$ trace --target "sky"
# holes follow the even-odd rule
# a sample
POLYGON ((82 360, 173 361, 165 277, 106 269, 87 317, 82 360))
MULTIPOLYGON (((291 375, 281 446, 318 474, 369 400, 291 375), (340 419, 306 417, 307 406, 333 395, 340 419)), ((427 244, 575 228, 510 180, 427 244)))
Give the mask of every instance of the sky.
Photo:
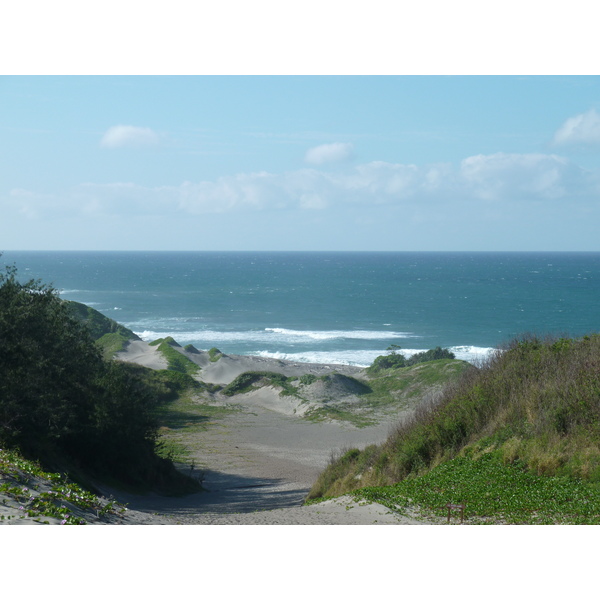
POLYGON ((483 71, 425 67, 413 73, 392 73, 387 64, 383 74, 327 66, 320 75, 314 61, 294 75, 276 67, 232 70, 231 63, 195 74, 187 62, 182 74, 144 68, 121 74, 114 61, 105 69, 56 68, 52 63, 47 72, 26 61, 23 71, 6 69, 0 76, 0 250, 134 250, 547 251, 600 251, 600 76, 584 74, 521 74, 513 61, 506 74, 487 74, 483 71))

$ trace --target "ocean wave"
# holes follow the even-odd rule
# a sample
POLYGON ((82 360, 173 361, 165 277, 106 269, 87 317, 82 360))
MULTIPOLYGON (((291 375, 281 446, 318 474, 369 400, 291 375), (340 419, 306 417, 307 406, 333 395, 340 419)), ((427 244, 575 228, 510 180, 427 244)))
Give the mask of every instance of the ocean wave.
POLYGON ((262 330, 234 331, 204 330, 190 330, 176 331, 171 329, 166 331, 146 330, 135 333, 143 339, 148 341, 169 336, 181 341, 234 342, 276 344, 311 344, 336 340, 348 339, 363 340, 384 340, 414 337, 419 337, 411 334, 401 332, 357 331, 352 330, 346 331, 304 331, 281 328, 266 328, 262 330))
MULTIPOLYGON (((313 351, 293 353, 264 351, 250 352, 245 354, 290 361, 321 364, 337 364, 364 367, 370 366, 377 357, 384 354, 380 351, 362 350, 339 350, 330 352, 313 351)), ((449 348, 455 355, 457 359, 475 363, 487 357, 494 348, 489 348, 470 346, 457 346, 449 348)), ((402 353, 407 359, 417 353, 425 351, 421 349, 402 349, 402 353)))
POLYGON ((320 331, 312 331, 296 330, 281 328, 266 328, 265 331, 279 335, 297 338, 301 341, 306 337, 308 341, 323 340, 347 339, 378 340, 415 337, 419 337, 413 334, 404 332, 381 331, 359 330, 342 330, 320 331))
POLYGON ((457 359, 473 363, 483 360, 489 357, 491 353, 495 351, 495 348, 489 347, 463 346, 454 346, 447 348, 454 353, 457 359))
POLYGON ((184 343, 191 342, 205 343, 209 344, 222 342, 227 343, 258 343, 265 342, 265 336, 259 331, 233 331, 229 332, 225 331, 205 330, 185 330, 181 331, 171 330, 158 331, 154 330, 145 330, 140 332, 133 330, 143 341, 152 341, 160 338, 173 337, 176 341, 184 343))
MULTIPOLYGON (((160 330, 146 329, 142 331, 133 330, 143 340, 149 342, 160 338, 171 337, 183 345, 191 343, 200 349, 206 350, 215 346, 228 353, 261 356, 299 362, 354 365, 364 367, 369 366, 377 357, 386 353, 384 342, 379 349, 355 348, 347 347, 353 342, 347 342, 337 349, 319 350, 320 345, 335 340, 357 340, 357 344, 365 340, 383 340, 394 338, 408 337, 412 334, 396 332, 356 331, 302 331, 279 328, 268 328, 263 330, 237 331, 205 330, 192 330, 178 331, 171 329, 160 330), (292 348, 304 345, 306 350, 297 351, 292 348)), ((495 348, 467 345, 448 346, 458 359, 476 363, 487 358, 495 348)), ((402 348, 401 353, 408 358, 414 354, 428 349, 402 348)))
POLYGON ((382 353, 379 352, 356 350, 324 352, 316 351, 293 353, 278 352, 260 351, 254 353, 251 352, 247 355, 254 355, 262 357, 296 362, 316 364, 335 364, 362 367, 370 366, 377 356, 382 353))

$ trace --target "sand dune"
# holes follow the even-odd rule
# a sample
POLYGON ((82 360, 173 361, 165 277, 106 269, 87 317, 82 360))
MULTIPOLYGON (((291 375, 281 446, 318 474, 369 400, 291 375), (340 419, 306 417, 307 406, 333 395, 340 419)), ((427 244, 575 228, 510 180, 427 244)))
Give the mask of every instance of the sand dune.
MULTIPOLYGON (((90 523, 103 524, 320 524, 421 524, 417 520, 397 514, 378 504, 355 503, 349 496, 309 506, 302 505, 311 486, 333 455, 352 447, 360 448, 384 441, 395 424, 406 412, 369 427, 357 428, 345 422, 312 422, 301 418, 308 406, 297 398, 279 395, 280 390, 267 386, 248 393, 229 397, 219 394, 210 399, 211 403, 232 409, 194 437, 187 466, 180 467, 202 480, 206 491, 179 498, 168 498, 156 495, 139 496, 101 487, 101 492, 129 505, 124 517, 101 521, 90 515, 90 523)), ((356 367, 299 363, 259 357, 223 355, 217 362, 211 362, 207 352, 190 351, 174 346, 202 368, 197 378, 208 383, 227 384, 245 371, 269 371, 295 377, 308 373, 318 376, 336 372, 359 377, 363 370, 356 367)), ((116 358, 156 369, 165 369, 168 363, 157 348, 141 341, 133 341, 116 358)), ((351 392, 334 379, 326 394, 338 393, 346 396, 351 392)), ((2 507, 5 512, 22 516, 13 505, 2 507)), ((31 519, 11 519, 10 523, 33 523, 31 519)))

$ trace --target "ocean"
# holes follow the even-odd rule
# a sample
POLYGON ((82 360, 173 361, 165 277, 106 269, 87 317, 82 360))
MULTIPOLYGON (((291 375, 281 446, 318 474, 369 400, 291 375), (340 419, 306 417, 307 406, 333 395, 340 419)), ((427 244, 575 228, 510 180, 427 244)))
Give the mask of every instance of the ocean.
POLYGON ((228 354, 256 355, 306 362, 368 365, 394 343, 407 355, 438 346, 451 349, 457 357, 473 362, 514 337, 526 333, 578 336, 600 331, 600 253, 391 252, 30 252, 4 251, 0 264, 16 265, 21 280, 38 279, 55 287, 63 298, 85 303, 133 330, 145 341, 171 336, 182 345, 192 344, 203 351, 214 347, 228 354))

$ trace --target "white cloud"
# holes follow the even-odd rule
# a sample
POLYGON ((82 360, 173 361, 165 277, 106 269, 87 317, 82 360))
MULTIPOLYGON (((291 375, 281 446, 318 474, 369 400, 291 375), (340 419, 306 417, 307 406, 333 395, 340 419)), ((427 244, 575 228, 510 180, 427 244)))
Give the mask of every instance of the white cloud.
POLYGON ((566 120, 564 124, 558 129, 553 138, 553 143, 558 146, 565 145, 589 145, 600 146, 600 115, 593 109, 585 113, 577 115, 566 120))
POLYGON ((312 148, 307 151, 305 157, 305 161, 310 164, 319 165, 332 162, 338 162, 346 160, 352 156, 353 150, 352 144, 336 142, 337 143, 326 144, 320 145, 312 148))
POLYGON ((476 155, 463 160, 460 167, 460 176, 467 191, 479 198, 487 200, 506 200, 526 198, 535 199, 550 199, 563 197, 566 193, 574 194, 586 186, 587 174, 565 158, 556 155, 534 154, 512 154, 498 153, 491 155, 476 155))
POLYGON ((118 125, 109 128, 105 133, 100 142, 101 146, 108 148, 147 146, 157 145, 159 137, 152 129, 127 125, 118 125))
POLYGON ((445 207, 449 210, 460 205, 466 211, 476 211, 480 207, 501 212, 542 202, 564 205, 583 200, 591 206, 600 205, 600 170, 586 171, 565 158, 551 154, 498 154, 469 156, 458 165, 442 164, 419 166, 378 161, 357 165, 342 172, 329 172, 316 169, 305 169, 279 174, 263 172, 237 174, 204 181, 188 181, 178 185, 149 187, 132 183, 82 184, 66 192, 45 197, 22 189, 12 189, 7 200, 12 208, 32 217, 49 218, 58 214, 80 215, 89 218, 102 215, 171 217, 175 215, 240 214, 250 220, 252 213, 281 212, 287 209, 323 214, 329 208, 343 212, 347 208, 368 210, 372 206, 399 206, 404 211, 419 211, 423 218, 431 219, 445 207))

